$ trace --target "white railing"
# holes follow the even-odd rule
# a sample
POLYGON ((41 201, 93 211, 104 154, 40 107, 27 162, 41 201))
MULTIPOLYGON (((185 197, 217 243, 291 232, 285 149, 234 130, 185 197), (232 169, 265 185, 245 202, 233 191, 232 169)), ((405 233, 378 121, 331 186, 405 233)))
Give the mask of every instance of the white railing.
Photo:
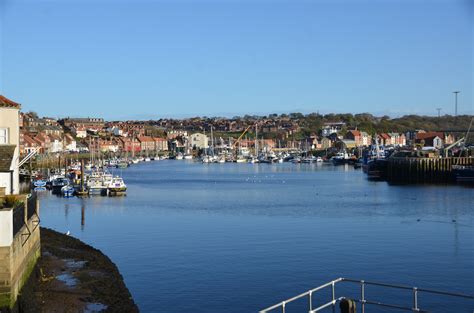
POLYGON ((24 164, 35 155, 37 154, 38 150, 34 148, 19 162, 17 167, 19 168, 20 167, 24 164))
POLYGON ((287 304, 302 298, 307 297, 308 299, 308 308, 307 312, 312 313, 316 313, 328 307, 334 307, 337 302, 346 299, 346 297, 336 297, 336 284, 343 282, 347 282, 360 285, 360 299, 351 299, 361 304, 361 309, 362 313, 365 313, 365 305, 373 305, 402 310, 416 312, 427 312, 420 308, 418 295, 422 292, 425 293, 474 300, 474 295, 469 295, 457 293, 433 290, 407 286, 390 284, 360 280, 356 280, 343 278, 338 278, 334 280, 312 289, 260 311, 260 313, 265 313, 280 309, 282 313, 285 313, 287 304), (395 304, 391 304, 378 301, 367 300, 366 296, 365 287, 368 285, 395 289, 412 290, 413 302, 412 308, 395 304), (328 287, 331 287, 331 300, 313 309, 313 294, 328 287))

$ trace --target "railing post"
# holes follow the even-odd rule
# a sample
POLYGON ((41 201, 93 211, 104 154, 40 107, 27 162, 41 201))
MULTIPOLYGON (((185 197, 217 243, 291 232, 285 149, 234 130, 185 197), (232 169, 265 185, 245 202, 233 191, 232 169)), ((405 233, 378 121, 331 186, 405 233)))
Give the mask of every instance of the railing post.
POLYGON ((309 291, 309 312, 313 311, 312 310, 312 291, 309 291))
POLYGON ((285 309, 286 303, 284 300, 282 303, 282 313, 285 313, 285 309))
POLYGON ((418 304, 418 292, 417 287, 413 287, 413 309, 416 313, 417 312, 419 311, 418 304))
POLYGON ((334 305, 335 303, 335 283, 333 280, 332 285, 332 299, 334 305))
POLYGON ((364 280, 361 280, 361 299, 362 309, 362 313, 365 313, 365 284, 364 280))

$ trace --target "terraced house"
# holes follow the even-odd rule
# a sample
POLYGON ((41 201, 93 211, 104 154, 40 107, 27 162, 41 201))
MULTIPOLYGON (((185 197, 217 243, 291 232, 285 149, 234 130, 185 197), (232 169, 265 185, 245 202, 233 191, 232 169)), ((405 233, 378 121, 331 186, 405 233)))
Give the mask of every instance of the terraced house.
POLYGON ((14 306, 21 289, 29 277, 40 255, 40 236, 38 210, 38 203, 35 196, 27 194, 20 194, 19 177, 19 154, 20 146, 19 115, 20 105, 0 95, 0 311, 5 308, 10 309, 14 306))

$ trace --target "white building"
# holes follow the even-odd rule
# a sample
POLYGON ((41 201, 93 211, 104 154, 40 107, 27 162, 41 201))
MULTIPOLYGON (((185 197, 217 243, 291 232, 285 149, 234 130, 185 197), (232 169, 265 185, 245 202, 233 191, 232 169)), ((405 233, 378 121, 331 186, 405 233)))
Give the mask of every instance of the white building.
POLYGON ((0 95, 0 193, 4 192, 6 194, 19 194, 19 168, 18 170, 20 144, 19 140, 20 136, 19 125, 19 114, 20 104, 14 102, 0 95))
POLYGON ((189 145, 191 148, 202 149, 207 149, 208 147, 208 138, 205 134, 199 133, 193 133, 189 138, 189 145))
POLYGON ((345 125, 345 123, 343 122, 333 122, 329 123, 325 123, 322 129, 322 136, 326 137, 334 133, 338 134, 337 133, 342 130, 342 129, 345 125))
POLYGON ((72 127, 71 129, 71 133, 77 138, 86 138, 87 136, 87 129, 84 127, 72 127))

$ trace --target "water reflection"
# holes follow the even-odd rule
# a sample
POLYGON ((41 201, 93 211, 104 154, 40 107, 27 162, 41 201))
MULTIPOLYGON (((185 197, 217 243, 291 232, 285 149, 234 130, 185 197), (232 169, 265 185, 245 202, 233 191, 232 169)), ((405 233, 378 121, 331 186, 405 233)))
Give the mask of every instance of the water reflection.
MULTIPOLYGON (((71 234, 102 250, 117 264, 142 311, 182 312, 188 310, 195 312, 252 312, 328 280, 343 276, 472 293, 474 255, 473 190, 456 186, 390 186, 383 182, 367 181, 360 171, 341 166, 280 164, 276 165, 226 164, 205 165, 191 162, 161 161, 141 164, 122 171, 128 186, 128 197, 100 197, 63 199, 44 194, 42 201, 42 224, 64 232, 71 229, 71 234), (229 308, 228 302, 235 302, 237 306, 229 308)), ((466 308, 460 305, 458 312, 466 308)))

